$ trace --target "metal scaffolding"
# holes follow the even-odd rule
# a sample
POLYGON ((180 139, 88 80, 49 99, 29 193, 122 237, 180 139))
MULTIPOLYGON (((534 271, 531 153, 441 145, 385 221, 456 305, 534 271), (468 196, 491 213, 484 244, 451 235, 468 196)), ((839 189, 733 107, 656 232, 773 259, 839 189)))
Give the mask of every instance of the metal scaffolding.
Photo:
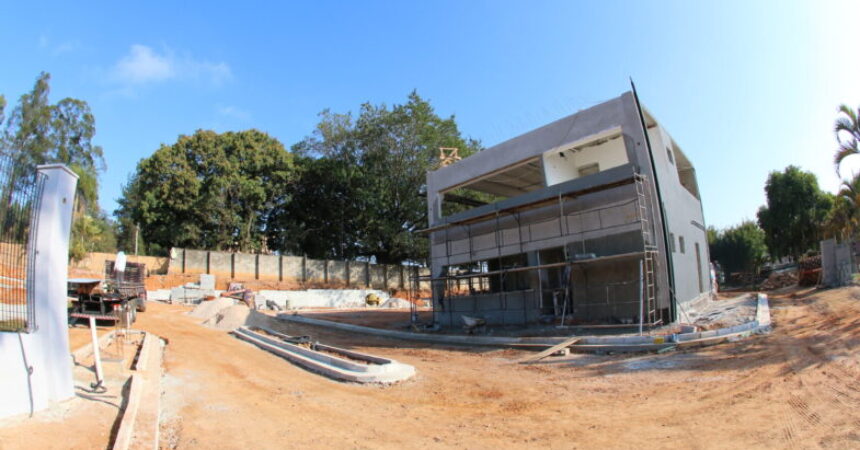
MULTIPOLYGON (((461 283, 465 282, 468 293, 483 292, 489 287, 489 293, 498 296, 502 310, 507 311, 509 290, 506 282, 518 273, 538 271, 530 281, 533 290, 537 289, 538 308, 545 308, 545 291, 553 291, 553 315, 564 325, 574 309, 611 305, 617 306, 638 304, 638 321, 634 323, 593 325, 597 327, 632 327, 638 325, 640 332, 646 327, 662 324, 656 296, 656 281, 658 254, 651 217, 654 206, 646 176, 634 172, 629 178, 601 186, 593 186, 582 190, 558 194, 555 198, 543 199, 526 204, 499 210, 460 221, 453 221, 424 230, 426 232, 444 232, 445 262, 451 262, 451 243, 449 231, 453 227, 464 227, 470 256, 475 255, 472 226, 493 221, 497 254, 492 258, 475 259, 458 265, 469 269, 456 271, 456 265, 448 264, 442 276, 414 277, 411 285, 416 292, 420 291, 420 282, 430 281, 440 308, 432 301, 434 323, 439 313, 447 313, 453 324, 453 305, 465 290, 461 283), (522 214, 526 211, 554 204, 558 207, 559 237, 568 237, 564 249, 571 242, 582 241, 583 254, 571 254, 566 249, 564 261, 543 263, 540 258, 541 249, 534 250, 537 258, 523 266, 507 267, 503 262, 501 217, 512 216, 518 231, 519 255, 525 254, 524 246, 551 238, 524 240, 522 214), (586 233, 631 225, 639 222, 642 246, 621 254, 586 254, 585 243, 586 233), (584 270, 597 264, 638 260, 639 272, 637 277, 629 280, 608 282, 595 286, 574 282, 574 269, 584 270), (565 213, 565 200, 630 184, 634 185, 636 195, 632 198, 609 205, 565 213), (621 224, 603 225, 602 211, 633 206, 636 212, 634 221, 621 224), (593 230, 571 230, 567 218, 586 214, 596 214, 600 222, 598 228, 593 230), (596 286, 606 293, 601 301, 588 297, 585 302, 575 302, 575 289, 585 289, 585 295, 596 286), (544 285, 550 269, 562 269, 561 285, 545 289, 544 285), (638 297, 627 300, 619 298, 618 290, 629 292, 632 285, 638 285, 638 297), (490 260, 495 260, 495 268, 490 270, 490 260), (436 291, 442 286, 441 297, 436 291), (558 296, 562 296, 562 303, 558 304, 558 296), (533 286, 536 277, 537 287, 533 286)), ((523 324, 528 322, 527 301, 523 299, 523 324)))

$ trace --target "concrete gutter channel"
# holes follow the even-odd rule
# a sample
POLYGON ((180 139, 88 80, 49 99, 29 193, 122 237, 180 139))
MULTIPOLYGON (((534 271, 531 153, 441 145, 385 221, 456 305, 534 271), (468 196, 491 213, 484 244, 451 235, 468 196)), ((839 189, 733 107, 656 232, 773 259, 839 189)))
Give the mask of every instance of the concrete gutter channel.
POLYGON ((162 365, 164 341, 157 336, 143 332, 144 337, 138 357, 133 370, 126 405, 122 413, 121 421, 112 448, 118 450, 149 448, 154 449, 159 449, 159 428, 161 393, 161 380, 163 373, 162 365))
MULTIPOLYGON (((585 336, 576 343, 569 347, 571 351, 588 352, 642 352, 666 350, 677 347, 691 347, 712 345, 758 333, 766 333, 770 331, 771 323, 767 295, 759 293, 757 297, 756 315, 754 320, 738 325, 714 330, 656 336, 585 336)), ((501 337, 483 336, 418 334, 410 332, 380 329, 311 318, 289 313, 277 314, 277 319, 285 321, 389 338, 441 344, 510 347, 548 347, 562 343, 571 336, 551 337, 501 337)))
POLYGON ((398 382, 412 377, 415 373, 415 367, 394 360, 357 352, 317 343, 310 348, 305 347, 269 337, 251 330, 247 327, 240 327, 232 332, 236 337, 282 357, 306 369, 340 381, 360 383, 378 383, 385 384, 398 382), (347 358, 342 358, 334 355, 340 355, 347 358))

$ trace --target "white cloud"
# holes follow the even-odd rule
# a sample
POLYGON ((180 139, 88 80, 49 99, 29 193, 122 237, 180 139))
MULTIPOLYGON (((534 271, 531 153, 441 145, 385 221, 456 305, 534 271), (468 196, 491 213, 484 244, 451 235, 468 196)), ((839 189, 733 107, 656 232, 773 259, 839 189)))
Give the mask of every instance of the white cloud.
POLYGON ((53 56, 57 56, 62 54, 76 51, 82 48, 81 42, 77 40, 70 40, 57 43, 47 34, 40 34, 38 41, 38 47, 49 52, 53 56))
POLYGON ((53 54, 56 55, 73 52, 81 48, 80 42, 75 40, 76 41, 71 41, 63 42, 57 45, 53 50, 53 54))
POLYGON ((178 57, 171 50, 167 49, 160 53, 145 45, 136 44, 131 46, 129 53, 122 57, 113 67, 110 73, 111 80, 128 85, 138 85, 161 82, 174 79, 206 81, 214 85, 219 85, 232 78, 232 73, 228 64, 221 62, 216 63, 196 60, 189 56, 178 57))
POLYGON ((228 106, 218 105, 216 108, 217 112, 219 115, 244 121, 250 120, 251 114, 247 111, 234 106, 228 106))
POLYGON ((156 54, 151 48, 141 45, 132 45, 129 53, 117 62, 113 69, 112 73, 115 80, 131 84, 137 84, 162 81, 169 79, 175 76, 175 72, 172 64, 167 57, 156 54))

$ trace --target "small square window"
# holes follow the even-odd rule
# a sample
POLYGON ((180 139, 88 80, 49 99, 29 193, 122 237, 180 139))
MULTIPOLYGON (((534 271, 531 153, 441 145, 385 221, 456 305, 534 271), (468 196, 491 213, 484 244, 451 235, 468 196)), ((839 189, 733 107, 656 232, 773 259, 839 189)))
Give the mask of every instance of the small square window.
POLYGON ((667 154, 669 162, 672 164, 674 164, 673 152, 672 151, 670 147, 666 147, 667 154))
POLYGON ((679 236, 679 241, 680 253, 685 253, 685 243, 684 238, 683 236, 679 236))

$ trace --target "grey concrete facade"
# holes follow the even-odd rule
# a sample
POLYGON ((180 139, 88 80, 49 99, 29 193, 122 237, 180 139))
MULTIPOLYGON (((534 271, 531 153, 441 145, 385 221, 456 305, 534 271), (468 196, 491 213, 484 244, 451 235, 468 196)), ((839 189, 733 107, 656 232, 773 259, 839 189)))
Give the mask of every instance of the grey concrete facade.
POLYGON ((460 326, 462 315, 483 317, 491 324, 528 324, 546 316, 563 314, 582 324, 629 323, 640 319, 640 265, 646 248, 654 255, 653 276, 655 309, 663 323, 683 319, 684 311, 710 292, 709 259, 704 219, 692 165, 664 129, 637 104, 633 92, 620 96, 484 150, 454 164, 428 173, 427 188, 435 319, 444 326, 460 326), (446 196, 460 198, 471 189, 496 201, 445 215, 446 196), (556 263, 570 265, 567 273, 564 268, 527 269, 536 266, 556 263), (496 273, 505 268, 504 275, 479 276, 481 272, 496 273), (559 305, 558 297, 564 288, 569 289, 559 305))

